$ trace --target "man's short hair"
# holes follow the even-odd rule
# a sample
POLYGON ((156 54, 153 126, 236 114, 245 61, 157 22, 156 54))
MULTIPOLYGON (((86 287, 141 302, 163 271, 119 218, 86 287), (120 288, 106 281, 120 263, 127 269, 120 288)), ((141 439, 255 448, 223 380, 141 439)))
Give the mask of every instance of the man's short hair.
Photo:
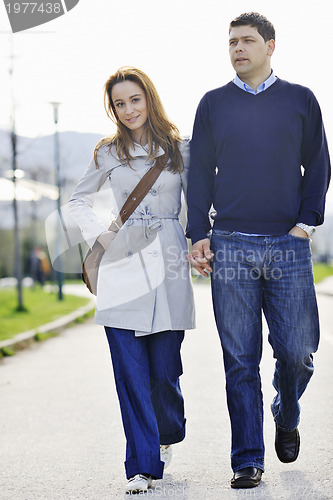
POLYGON ((246 13, 242 14, 230 22, 229 31, 234 27, 241 26, 250 26, 256 28, 259 34, 263 37, 266 42, 272 39, 275 40, 275 30, 273 24, 264 16, 258 13, 254 12, 249 12, 251 13, 246 13))

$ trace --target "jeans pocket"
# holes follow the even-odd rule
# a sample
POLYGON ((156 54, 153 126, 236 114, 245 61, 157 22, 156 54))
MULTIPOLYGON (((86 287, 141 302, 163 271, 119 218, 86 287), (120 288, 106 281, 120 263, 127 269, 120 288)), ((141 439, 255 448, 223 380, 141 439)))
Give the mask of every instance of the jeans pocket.
POLYGON ((285 236, 289 237, 288 236, 294 239, 299 240, 303 240, 308 242, 311 240, 307 237, 302 237, 293 235, 289 233, 285 236))

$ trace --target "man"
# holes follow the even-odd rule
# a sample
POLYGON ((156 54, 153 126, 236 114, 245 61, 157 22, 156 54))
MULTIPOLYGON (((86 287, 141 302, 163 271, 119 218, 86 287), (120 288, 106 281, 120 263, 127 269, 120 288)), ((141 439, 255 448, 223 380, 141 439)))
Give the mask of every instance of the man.
POLYGON ((313 373, 312 353, 317 350, 319 337, 318 315, 313 280, 309 238, 315 226, 323 224, 325 197, 330 177, 330 160, 319 106, 312 92, 307 88, 284 81, 275 76, 271 68, 271 57, 275 48, 275 29, 266 18, 256 13, 242 14, 230 23, 229 38, 230 59, 236 72, 235 79, 227 85, 207 93, 201 100, 196 115, 191 146, 191 160, 188 191, 188 230, 193 246, 189 260, 202 275, 211 272, 214 313, 223 351, 226 380, 227 400, 232 432, 231 464, 234 474, 230 485, 234 488, 250 488, 258 485, 264 468, 263 407, 259 367, 262 350, 262 310, 269 326, 269 339, 276 362, 273 384, 277 392, 271 407, 276 426, 275 447, 279 459, 286 463, 296 460, 299 452, 300 440, 298 429, 300 412, 299 401, 313 373), (211 228, 209 214, 213 220, 211 240, 208 235, 211 228), (214 212, 209 213, 213 204, 214 212))

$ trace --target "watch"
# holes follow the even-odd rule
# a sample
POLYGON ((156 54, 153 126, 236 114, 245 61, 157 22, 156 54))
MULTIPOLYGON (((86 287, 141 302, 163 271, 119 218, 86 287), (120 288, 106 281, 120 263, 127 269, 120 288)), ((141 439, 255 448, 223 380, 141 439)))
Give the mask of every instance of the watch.
POLYGON ((295 225, 307 233, 308 237, 311 237, 315 230, 315 226, 310 226, 306 224, 302 223, 298 223, 295 225))

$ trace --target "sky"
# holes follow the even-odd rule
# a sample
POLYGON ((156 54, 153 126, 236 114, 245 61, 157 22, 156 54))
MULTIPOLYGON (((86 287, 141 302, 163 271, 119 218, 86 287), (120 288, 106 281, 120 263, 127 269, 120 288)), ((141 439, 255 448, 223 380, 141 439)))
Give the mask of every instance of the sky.
POLYGON ((332 76, 333 18, 333 0, 283 0, 269 2, 265 0, 234 0, 230 3, 219 0, 97 0, 80 0, 77 6, 63 16, 41 26, 12 35, 4 4, 0 3, 0 129, 9 128, 11 112, 10 57, 13 46, 14 60, 13 88, 17 134, 33 137, 53 133, 54 129, 51 101, 61 102, 59 113, 59 131, 71 130, 109 135, 115 128, 104 112, 103 97, 103 86, 108 77, 123 65, 137 66, 148 74, 157 88, 169 118, 176 123, 183 135, 190 137, 196 108, 203 94, 230 81, 234 75, 228 52, 228 27, 231 20, 242 12, 257 11, 269 18, 276 28, 276 49, 272 59, 272 67, 278 77, 310 87, 320 102, 331 152, 333 143, 333 102, 329 80, 332 76))

